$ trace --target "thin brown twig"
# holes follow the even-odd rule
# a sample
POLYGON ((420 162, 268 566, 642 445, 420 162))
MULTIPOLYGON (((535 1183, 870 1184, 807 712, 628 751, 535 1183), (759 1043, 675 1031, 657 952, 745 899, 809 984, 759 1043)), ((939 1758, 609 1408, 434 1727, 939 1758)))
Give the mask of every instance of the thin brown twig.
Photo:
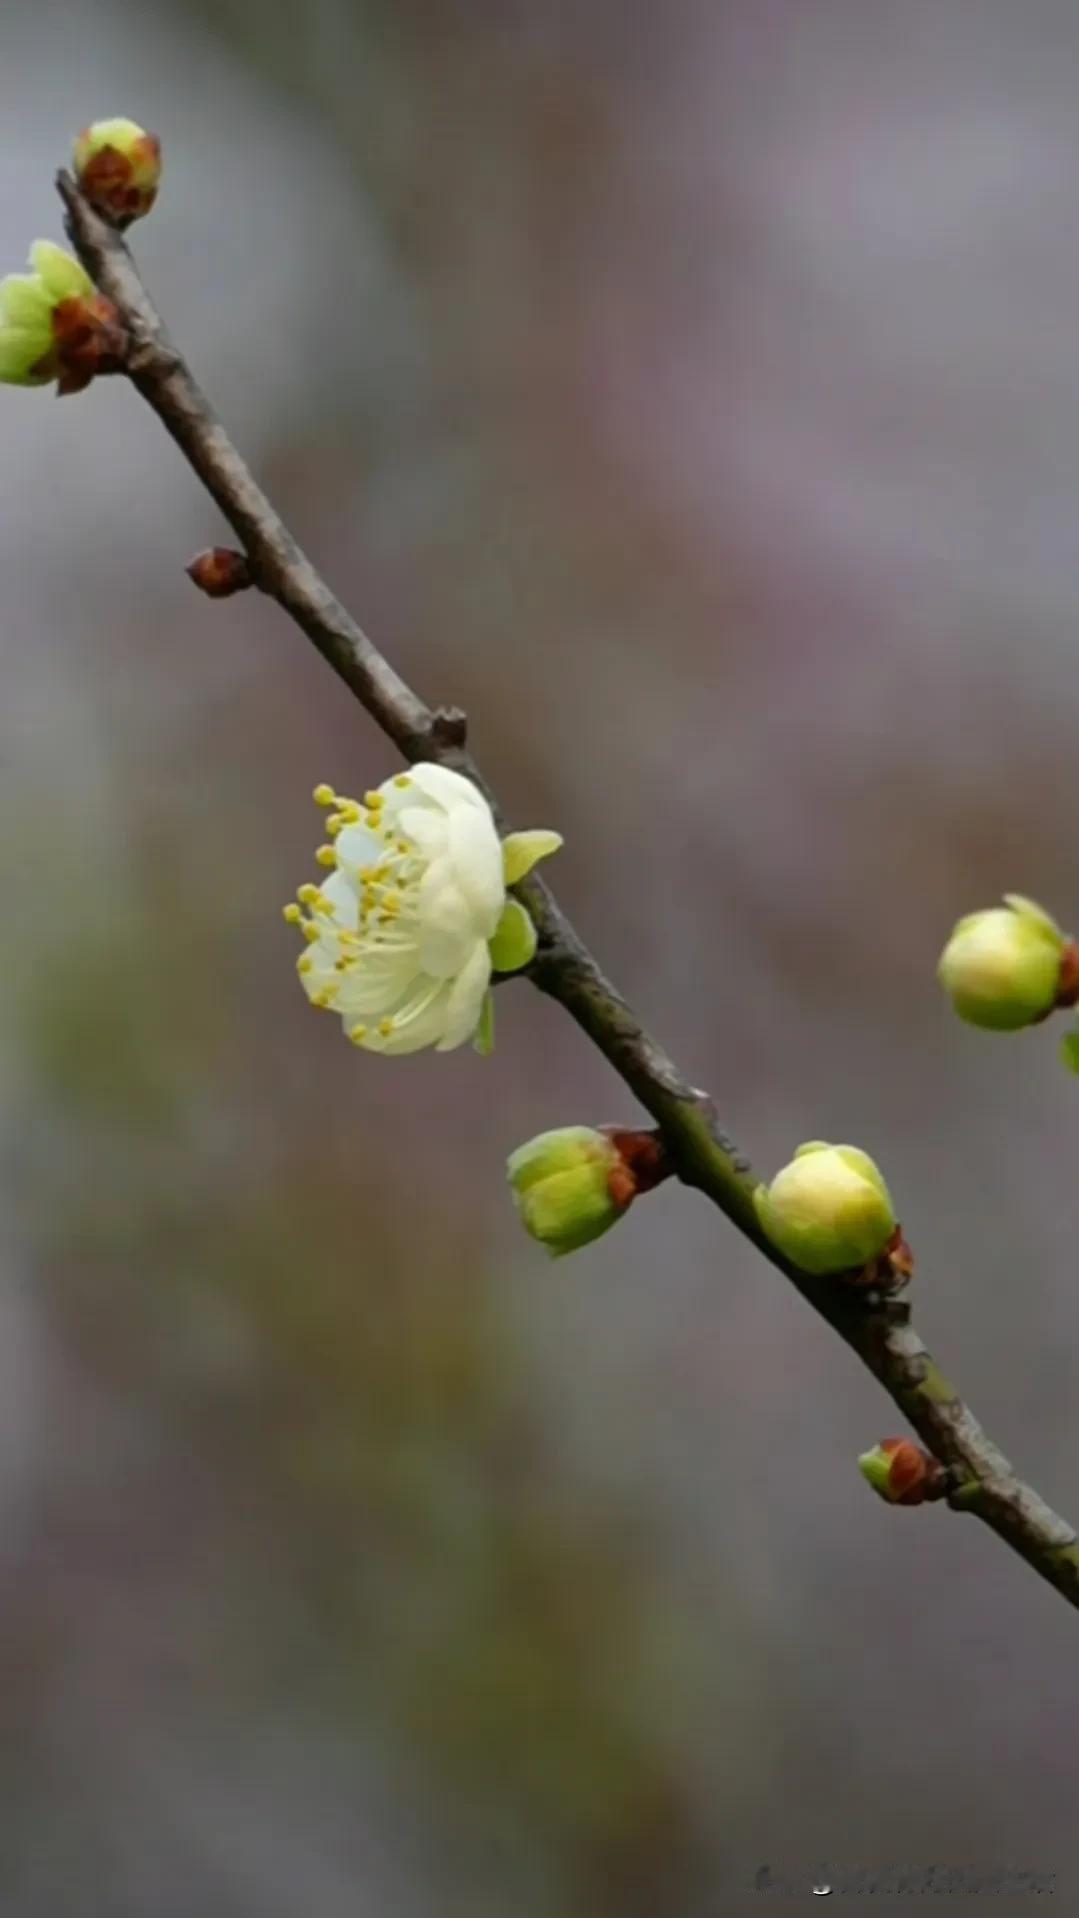
MULTIPOLYGON (((874 1374, 935 1457, 948 1469, 952 1508, 974 1512, 1070 1602, 1079 1607, 1079 1546, 1074 1529, 1022 1481, 936 1366, 910 1322, 909 1305, 890 1299, 865 1300, 837 1282, 812 1278, 787 1264, 762 1234, 752 1201, 755 1178, 748 1163, 719 1126, 712 1101, 687 1081, 605 976, 543 882, 533 877, 517 888, 536 925, 540 943, 529 977, 566 1009, 656 1121, 680 1180, 704 1193, 788 1280, 874 1374)), ((434 758, 463 770, 492 796, 465 748, 463 714, 430 709, 407 685, 335 597, 287 530, 230 440, 152 305, 123 238, 90 207, 66 172, 57 179, 73 246, 97 286, 117 306, 131 338, 125 372, 166 428, 232 527, 248 557, 254 582, 291 616, 406 759, 434 758)))

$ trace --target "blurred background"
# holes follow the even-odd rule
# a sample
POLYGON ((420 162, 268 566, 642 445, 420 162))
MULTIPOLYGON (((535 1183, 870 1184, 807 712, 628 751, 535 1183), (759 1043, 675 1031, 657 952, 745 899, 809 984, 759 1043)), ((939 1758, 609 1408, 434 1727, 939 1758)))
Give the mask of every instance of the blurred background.
MULTIPOLYGON (((390 747, 269 603, 200 601, 181 568, 225 529, 144 405, 118 380, 67 404, 12 390, 0 399, 0 866, 13 912, 0 1021, 0 1906, 5 1918, 636 1918, 691 1918, 755 1908, 754 1875, 933 1864, 1079 1874, 1072 1767, 1079 1686, 1074 1615, 987 1531, 941 1510, 887 1511, 860 1482, 854 1455, 902 1421, 841 1345, 699 1197, 664 1187, 594 1250, 553 1266, 519 1232, 502 1181, 506 1152, 549 1124, 635 1120, 629 1096, 565 1018, 523 985, 500 992, 497 1054, 387 1061, 356 1053, 303 1003, 279 906, 313 870, 315 781, 361 790, 395 770, 390 747)), ((169 324, 301 540, 410 682, 469 711, 475 749, 517 823, 559 826, 558 892, 617 979, 764 1172, 807 1136, 853 1139, 882 1161, 917 1253, 916 1321, 999 1441, 1046 1495, 1079 1517, 1076 1087, 1055 1064, 1055 1030, 988 1040, 950 1018, 932 974, 951 921, 1013 887, 1079 922, 1071 815, 1079 714, 1079 14, 1063 0, 668 0, 306 0, 43 0, 0 21, 0 231, 5 269, 61 226, 50 179, 80 124, 126 112, 163 136, 166 185, 135 250, 169 324)))

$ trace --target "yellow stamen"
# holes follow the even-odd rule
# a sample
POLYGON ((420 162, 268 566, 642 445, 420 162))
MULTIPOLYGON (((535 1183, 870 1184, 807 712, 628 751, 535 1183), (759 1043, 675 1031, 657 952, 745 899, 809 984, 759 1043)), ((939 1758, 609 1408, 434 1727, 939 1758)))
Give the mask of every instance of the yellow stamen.
POLYGON ((301 923, 302 915, 300 907, 297 903, 293 902, 282 907, 282 916, 287 923, 297 925, 301 923))
POLYGON ((302 928, 303 936, 309 945, 319 940, 320 936, 320 929, 309 921, 304 923, 302 928))
POLYGON ((319 891, 317 886, 310 882, 306 882, 298 888, 297 898, 302 905, 312 906, 319 899, 319 891))
POLYGON ((305 975, 309 974, 313 967, 313 959, 311 955, 305 952, 301 956, 297 962, 297 969, 300 974, 305 975))
POLYGON ((390 1017, 386 1017, 379 1022, 378 1029, 379 1035, 384 1038, 388 1038, 394 1030, 394 1020, 390 1017))
POLYGON ((379 812, 384 803, 383 795, 376 790, 370 790, 364 793, 364 805, 374 812, 379 812))
POLYGON ((359 823, 361 816, 361 810, 357 802, 349 800, 341 803, 340 808, 341 816, 347 825, 359 823))
POLYGON ((313 792, 313 799, 318 806, 326 807, 334 805, 337 797, 333 789, 329 784, 322 782, 316 786, 313 792))
POLYGON ((315 855, 316 862, 324 867, 336 867, 338 860, 337 852, 332 845, 326 844, 318 848, 315 855))
POLYGON ((358 1045, 362 1044, 367 1035, 367 1027, 362 1024, 358 1024, 350 1030, 348 1036, 352 1043, 358 1045))
POLYGON ((400 774, 394 777, 393 785, 399 789, 407 789, 412 784, 412 780, 408 774, 400 774))

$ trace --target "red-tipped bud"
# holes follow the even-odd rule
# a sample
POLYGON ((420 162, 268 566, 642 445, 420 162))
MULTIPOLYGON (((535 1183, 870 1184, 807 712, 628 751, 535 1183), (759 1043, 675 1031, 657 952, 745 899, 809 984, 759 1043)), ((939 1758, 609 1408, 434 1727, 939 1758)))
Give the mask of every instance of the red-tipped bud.
POLYGON ((82 390, 96 374, 117 372, 123 366, 129 342, 117 309, 97 290, 80 262, 50 241, 36 240, 30 251, 30 273, 6 276, 0 283, 0 381, 31 386, 56 381, 60 394, 82 390))
POLYGON ((252 587, 252 581, 248 559, 241 553, 230 548, 212 547, 197 554, 186 567, 189 577, 204 594, 215 599, 226 598, 252 587))
POLYGON ((74 145, 73 160, 80 188, 94 207, 114 225, 122 229, 151 210, 157 195, 161 172, 161 142, 130 119, 116 118, 95 123, 80 133, 74 145))
POLYGON ((860 1455, 858 1463, 863 1476, 878 1494, 889 1503, 916 1505, 944 1497, 947 1489, 946 1472, 940 1462, 913 1441, 905 1438, 891 1438, 880 1441, 872 1450, 860 1455))

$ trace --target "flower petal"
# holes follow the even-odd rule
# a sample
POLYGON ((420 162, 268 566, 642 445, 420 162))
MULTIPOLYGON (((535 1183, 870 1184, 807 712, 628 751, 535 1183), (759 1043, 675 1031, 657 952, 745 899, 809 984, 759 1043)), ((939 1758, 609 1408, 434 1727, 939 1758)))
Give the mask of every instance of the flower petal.
POLYGON ((328 946, 318 943, 306 948, 296 964, 301 984, 308 998, 312 999, 329 987, 336 985, 339 976, 335 970, 333 953, 328 946))
POLYGON ((472 1037, 480 1021, 491 975, 490 958, 485 945, 478 945, 452 984, 445 1007, 443 1032, 436 1049, 441 1052, 455 1049, 472 1037))
POLYGON ((1003 894, 1005 905, 1056 944, 1063 942, 1063 935, 1060 927, 1050 914, 1036 902, 1020 894, 1014 893, 1003 894))
POLYGON ((336 1006, 344 1014, 359 1018, 393 1015, 406 1001, 418 979, 431 984, 430 978, 419 970, 417 949, 408 945, 366 951, 338 975, 339 985, 336 1006))
POLYGON ((12 274, 0 281, 0 314, 5 322, 13 326, 39 331, 47 342, 51 335, 51 303, 45 290, 37 276, 12 274))
POLYGON ((358 923, 358 904, 357 897, 346 876, 341 871, 334 871, 320 884, 320 892, 331 906, 334 924, 350 931, 356 930, 358 923))
POLYGON ((420 762, 412 766, 410 773, 411 781, 420 792, 435 801, 447 811, 453 811, 464 805, 491 814, 487 802, 472 781, 457 772, 433 762, 420 762))
POLYGON ((403 1056, 435 1045, 443 1033, 448 990, 444 984, 426 979, 413 995, 393 1016, 393 1030, 384 1035, 375 1030, 365 1043, 369 1049, 382 1052, 390 1056, 403 1056))
POLYGON ((410 839, 424 857, 432 860, 441 856, 446 850, 448 841, 448 820, 446 814, 433 806, 423 808, 413 804, 401 809, 397 821, 403 835, 410 839))
POLYGON ((35 374, 32 369, 40 363, 48 350, 47 341, 44 346, 40 335, 35 332, 5 326, 0 328, 0 382, 16 384, 44 384, 52 375, 48 373, 35 374))
POLYGON ((458 809, 449 818, 449 855, 457 885, 471 908, 476 933, 486 939, 494 934, 505 900, 501 848, 490 812, 458 809))
POLYGON ((95 289, 87 273, 73 256, 52 242, 44 239, 35 241, 30 250, 30 264, 39 277, 52 301, 56 303, 69 298, 88 298, 93 296, 95 289))
POLYGON ((363 824, 350 824, 343 827, 334 842, 339 861, 344 866, 357 869, 377 863, 384 850, 383 842, 363 824))
POLYGON ((430 866, 421 881, 418 891, 418 932, 423 969, 438 978, 451 978, 461 969, 479 936, 470 904, 455 880, 449 860, 443 859, 430 866))

